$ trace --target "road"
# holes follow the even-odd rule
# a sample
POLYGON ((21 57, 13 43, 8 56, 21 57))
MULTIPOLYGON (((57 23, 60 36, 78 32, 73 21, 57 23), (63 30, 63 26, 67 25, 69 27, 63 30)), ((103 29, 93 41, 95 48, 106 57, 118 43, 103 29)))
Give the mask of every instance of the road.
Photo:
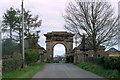
POLYGON ((51 64, 46 64, 45 67, 32 77, 35 78, 103 78, 92 73, 79 68, 79 67, 76 66, 72 64, 62 63, 49 63, 51 64))

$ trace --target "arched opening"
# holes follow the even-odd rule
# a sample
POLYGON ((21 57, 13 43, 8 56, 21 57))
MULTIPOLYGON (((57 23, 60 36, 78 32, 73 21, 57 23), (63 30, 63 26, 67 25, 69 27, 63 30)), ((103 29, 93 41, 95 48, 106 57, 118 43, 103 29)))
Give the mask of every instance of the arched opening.
POLYGON ((58 62, 66 60, 65 59, 65 57, 64 59, 66 51, 64 50, 66 50, 64 45, 62 44, 56 44, 53 49, 53 56, 54 60, 53 58, 54 62, 58 62))

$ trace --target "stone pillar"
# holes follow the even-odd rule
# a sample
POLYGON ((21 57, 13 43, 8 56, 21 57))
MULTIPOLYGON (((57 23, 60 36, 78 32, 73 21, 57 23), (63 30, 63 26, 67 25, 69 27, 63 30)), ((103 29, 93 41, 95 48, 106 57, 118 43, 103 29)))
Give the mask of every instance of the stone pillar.
POLYGON ((76 63, 76 56, 74 54, 74 63, 76 63))
POLYGON ((50 42, 46 42, 46 51, 47 53, 46 57, 47 55, 47 60, 51 60, 51 56, 52 52, 51 43, 50 42))

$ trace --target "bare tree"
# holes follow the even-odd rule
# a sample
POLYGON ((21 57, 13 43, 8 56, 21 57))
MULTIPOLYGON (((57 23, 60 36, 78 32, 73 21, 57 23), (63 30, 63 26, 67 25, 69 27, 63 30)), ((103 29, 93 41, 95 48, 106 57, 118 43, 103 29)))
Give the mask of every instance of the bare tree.
POLYGON ((66 20, 65 28, 70 31, 71 31, 76 34, 80 36, 82 36, 81 30, 82 31, 84 31, 87 37, 87 42, 89 46, 93 51, 94 49, 94 54, 96 54, 100 47, 100 45, 112 46, 116 44, 117 36, 117 27, 118 23, 117 22, 118 18, 114 16, 114 12, 110 4, 111 3, 105 2, 81 2, 75 1, 75 4, 74 2, 70 2, 67 7, 66 10, 66 14, 64 16, 65 22, 66 20))

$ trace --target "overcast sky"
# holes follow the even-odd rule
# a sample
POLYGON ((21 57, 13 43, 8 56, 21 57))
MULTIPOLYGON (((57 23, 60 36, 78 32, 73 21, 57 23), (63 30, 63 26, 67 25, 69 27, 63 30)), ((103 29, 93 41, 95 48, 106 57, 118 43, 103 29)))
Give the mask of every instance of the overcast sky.
MULTIPOLYGON (((27 8, 25 9, 30 10, 33 15, 39 15, 39 19, 42 19, 42 24, 40 28, 41 31, 40 36, 39 43, 42 47, 46 48, 45 39, 46 38, 42 35, 48 32, 55 31, 65 31, 64 26, 63 28, 65 21, 64 23, 64 18, 63 20, 62 14, 64 14, 65 10, 65 8, 66 6, 69 1, 70 0, 24 0, 24 8, 27 8)), ((17 8, 21 9, 21 0, 0 0, 0 22, 2 19, 3 13, 8 9, 11 7, 17 8)), ((112 3, 112 4, 114 7, 116 14, 117 12, 117 4, 118 0, 113 0, 112 3)), ((59 47, 60 50, 60 48, 62 49, 64 48, 59 47)))

